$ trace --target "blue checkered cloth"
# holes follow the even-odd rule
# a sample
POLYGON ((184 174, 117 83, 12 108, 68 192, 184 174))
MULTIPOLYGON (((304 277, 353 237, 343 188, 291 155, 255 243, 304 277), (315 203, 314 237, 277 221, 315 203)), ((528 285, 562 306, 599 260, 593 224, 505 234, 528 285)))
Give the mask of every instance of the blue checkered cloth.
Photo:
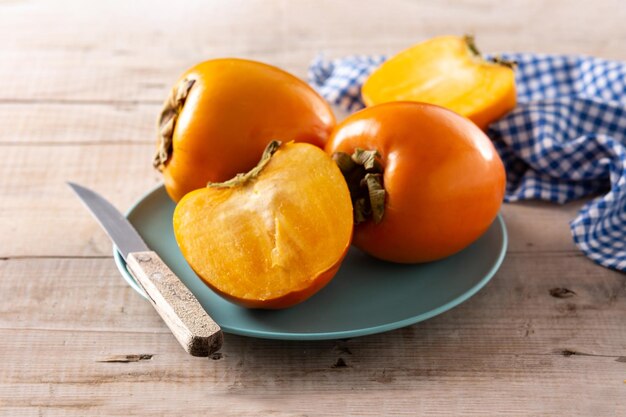
MULTIPOLYGON (((585 205, 570 223, 573 241, 589 258, 606 267, 626 272, 626 64, 589 57, 527 54, 502 54, 503 59, 516 61, 517 107, 506 116, 490 125, 488 132, 505 164, 507 172, 506 202, 533 199, 562 203, 585 196, 603 194, 585 205)), ((382 56, 353 56, 332 60, 324 60, 320 55, 309 68, 309 81, 327 101, 350 113, 363 107, 360 97, 360 87, 369 74, 386 59, 382 56)))

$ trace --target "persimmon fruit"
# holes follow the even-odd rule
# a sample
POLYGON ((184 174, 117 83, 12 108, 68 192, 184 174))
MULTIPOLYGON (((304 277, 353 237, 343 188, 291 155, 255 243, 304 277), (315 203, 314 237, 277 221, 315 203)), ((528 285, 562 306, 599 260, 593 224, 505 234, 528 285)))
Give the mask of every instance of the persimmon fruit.
POLYGON ((419 43, 391 58, 369 76, 362 88, 362 98, 367 106, 394 101, 418 101, 442 106, 467 117, 483 129, 515 107, 516 103, 515 77, 513 69, 514 63, 497 58, 486 59, 481 56, 471 36, 441 36, 419 43))
POLYGON ((241 59, 228 58, 211 60, 199 64, 186 71, 175 85, 165 103, 158 122, 158 149, 152 164, 162 172, 166 191, 176 203, 188 192, 203 187, 209 182, 218 182, 227 180, 238 173, 248 171, 257 163, 267 143, 274 139, 311 143, 322 148, 336 123, 329 105, 305 82, 278 68, 258 62, 241 59))
POLYGON ((273 141, 267 148, 259 165, 246 174, 241 174, 226 182, 212 184, 186 194, 176 206, 173 218, 174 233, 182 254, 199 277, 212 289, 227 299, 246 307, 272 309, 285 308, 305 300, 326 285, 336 273, 350 245, 353 227, 352 206, 348 188, 338 167, 322 149, 306 143, 289 143, 281 145, 273 141))
POLYGON ((462 250, 482 235, 494 221, 502 202, 505 188, 505 169, 488 136, 471 121, 451 111, 438 106, 412 102, 392 102, 366 108, 348 117, 336 129, 326 145, 326 151, 336 159, 349 185, 355 213, 354 245, 377 258, 400 263, 417 263, 441 259, 462 250))

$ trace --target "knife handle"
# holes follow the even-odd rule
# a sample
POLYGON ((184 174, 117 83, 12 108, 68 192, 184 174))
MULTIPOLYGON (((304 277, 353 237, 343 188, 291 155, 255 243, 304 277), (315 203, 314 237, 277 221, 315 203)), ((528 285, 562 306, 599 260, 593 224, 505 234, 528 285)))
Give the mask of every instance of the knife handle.
POLYGON ((129 253, 127 257, 127 265, 132 274, 145 291, 151 303, 185 350, 193 356, 207 356, 217 351, 222 347, 223 335, 220 327, 206 312, 192 293, 168 267, 155 252, 151 251, 129 253))

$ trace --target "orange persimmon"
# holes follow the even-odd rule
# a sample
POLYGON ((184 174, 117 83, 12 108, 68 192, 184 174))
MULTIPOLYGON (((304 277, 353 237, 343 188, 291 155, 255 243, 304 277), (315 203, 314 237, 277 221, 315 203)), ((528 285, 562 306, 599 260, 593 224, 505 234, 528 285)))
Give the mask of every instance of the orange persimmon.
POLYGON ((445 36, 432 39, 416 45, 391 58, 369 76, 362 88, 362 98, 367 106, 393 101, 416 101, 439 105, 467 117, 483 129, 515 107, 516 103, 515 78, 511 63, 500 59, 486 60, 479 54, 472 37, 445 36))
POLYGON ((331 158, 321 149, 307 143, 289 143, 282 145, 274 140, 268 146, 259 165, 246 174, 240 174, 228 182, 218 183, 190 192, 177 204, 173 219, 174 233, 182 254, 199 277, 212 289, 226 298, 245 307, 272 309, 285 308, 305 300, 326 285, 336 273, 350 245, 353 227, 352 206, 349 191, 340 171, 331 158))
POLYGON ((400 263, 415 263, 437 260, 453 254, 468 246, 485 232, 494 220, 502 203, 505 189, 505 171, 502 162, 488 137, 471 121, 447 109, 423 103, 405 102, 393 102, 366 108, 350 116, 337 127, 327 144, 326 150, 337 161, 349 185, 355 212, 354 245, 377 258, 400 263))
POLYGON ((162 171, 166 189, 172 200, 177 201, 190 191, 203 187, 209 182, 225 181, 236 174, 251 169, 259 159, 267 143, 278 138, 285 141, 308 142, 322 148, 335 125, 334 116, 328 104, 306 83, 281 69, 261 63, 242 59, 217 59, 198 64, 184 73, 174 87, 159 118, 159 135, 158 148, 153 165, 162 171))

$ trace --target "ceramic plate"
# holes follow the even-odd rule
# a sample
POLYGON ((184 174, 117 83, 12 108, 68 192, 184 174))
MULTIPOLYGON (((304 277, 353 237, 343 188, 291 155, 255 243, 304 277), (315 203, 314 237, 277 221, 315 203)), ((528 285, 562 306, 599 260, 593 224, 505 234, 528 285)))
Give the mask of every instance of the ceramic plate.
MULTIPOLYGON (((418 265, 401 265, 376 260, 353 248, 349 252, 335 278, 322 290, 306 301, 289 309, 273 311, 251 310, 239 307, 223 299, 203 284, 184 260, 175 242, 171 221, 175 205, 168 197, 163 186, 159 186, 138 200, 126 215, 149 246, 157 252, 161 257, 194 294, 213 319, 228 333, 264 338, 299 340, 314 340, 346 338, 388 331, 416 323, 440 314, 458 305, 476 293, 493 277, 504 257, 507 245, 507 236, 503 219, 499 216, 480 239, 460 253, 441 261, 418 265)), ((114 247, 115 261, 124 278, 139 294, 146 296, 126 268, 125 262, 114 247)))

